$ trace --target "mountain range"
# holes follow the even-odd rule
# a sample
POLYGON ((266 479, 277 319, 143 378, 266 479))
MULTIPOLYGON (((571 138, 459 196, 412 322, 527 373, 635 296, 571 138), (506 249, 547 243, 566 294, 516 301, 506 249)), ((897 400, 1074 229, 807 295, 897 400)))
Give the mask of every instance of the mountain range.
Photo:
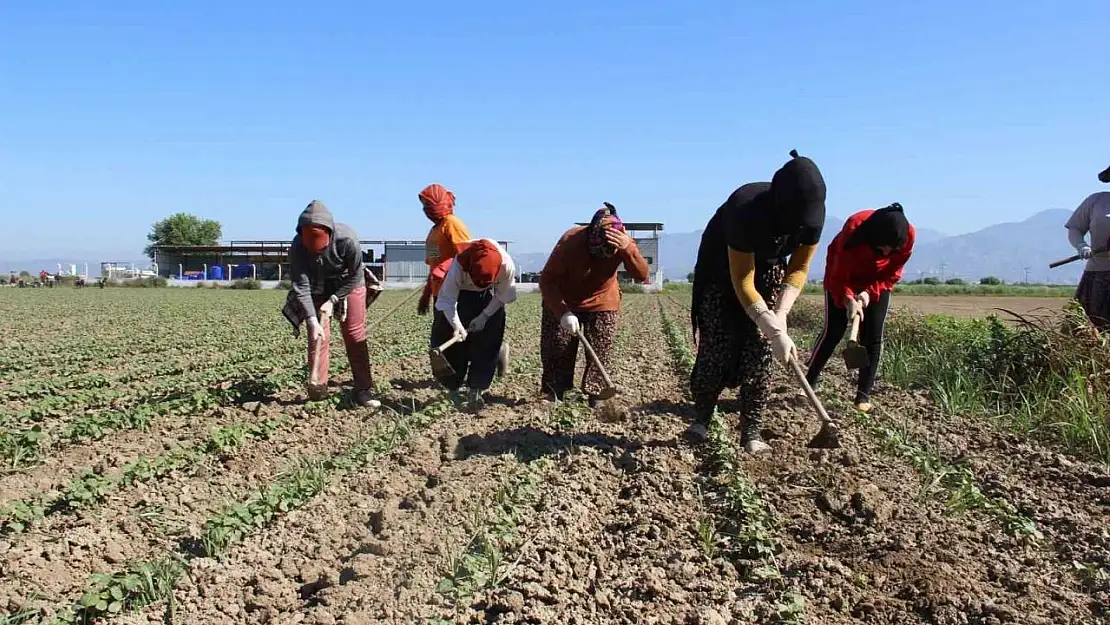
MULTIPOLYGON (((904 271, 903 281, 931 277, 946 279, 957 277, 975 283, 982 277, 995 276, 1009 283, 1022 282, 1076 284, 1083 270, 1083 262, 1077 262, 1055 269, 1047 268, 1050 262, 1075 254, 1068 242, 1064 224, 1072 212, 1065 209, 1048 209, 1021 221, 995 224, 971 233, 954 235, 923 227, 917 227, 914 252, 904 271)), ((693 271, 702 231, 662 234, 660 248, 660 259, 666 279, 681 280, 693 271)), ((823 275, 827 247, 843 226, 845 219, 829 216, 826 221, 821 240, 819 253, 810 272, 810 279, 818 279, 823 275)), ((514 259, 525 272, 540 271, 546 259, 547 253, 514 254, 514 259)))

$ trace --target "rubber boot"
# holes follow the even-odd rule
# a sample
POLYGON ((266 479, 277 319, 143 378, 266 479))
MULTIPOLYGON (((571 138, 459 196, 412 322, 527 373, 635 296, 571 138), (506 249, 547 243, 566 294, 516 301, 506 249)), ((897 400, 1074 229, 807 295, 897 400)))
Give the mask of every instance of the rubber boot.
POLYGON ((862 393, 857 393, 854 403, 855 408, 863 413, 869 413, 874 408, 868 396, 862 393))
POLYGON ((763 441, 759 429, 759 421, 745 417, 741 426, 741 444, 748 453, 755 454, 769 453, 771 449, 770 445, 763 441))
POLYGON ((376 409, 381 407, 381 402, 377 400, 373 397, 373 391, 370 389, 364 389, 354 391, 354 401, 360 406, 372 409, 376 409))
POLYGON ((708 427, 716 406, 714 401, 707 400, 695 401, 695 414, 693 422, 689 425, 685 433, 686 440, 696 443, 701 443, 708 440, 708 427))
POLYGON ((456 409, 460 409, 464 406, 466 399, 463 391, 459 389, 449 391, 449 398, 453 405, 456 409))

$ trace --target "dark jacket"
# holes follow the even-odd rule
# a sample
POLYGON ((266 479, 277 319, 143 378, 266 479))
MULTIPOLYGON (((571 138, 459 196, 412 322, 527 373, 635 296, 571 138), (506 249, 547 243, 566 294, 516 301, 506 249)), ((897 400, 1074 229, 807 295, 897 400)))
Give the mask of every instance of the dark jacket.
POLYGON ((365 285, 364 269, 362 252, 358 237, 354 230, 345 224, 335 222, 331 213, 322 202, 314 201, 307 206, 298 219, 297 234, 293 239, 290 250, 291 279, 292 283, 291 295, 297 298, 305 319, 316 316, 315 298, 330 298, 335 305, 341 304, 352 290, 365 285), (320 225, 328 228, 331 234, 329 245, 320 255, 310 254, 301 244, 300 228, 307 225, 320 225))

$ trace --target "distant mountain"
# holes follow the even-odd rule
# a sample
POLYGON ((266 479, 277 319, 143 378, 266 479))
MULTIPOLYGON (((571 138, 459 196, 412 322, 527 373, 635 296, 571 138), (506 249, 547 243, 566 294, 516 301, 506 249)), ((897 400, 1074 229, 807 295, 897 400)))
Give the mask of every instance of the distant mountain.
MULTIPOLYGON (((914 253, 905 270, 904 280, 931 276, 948 278, 959 277, 969 281, 992 275, 1009 282, 1020 282, 1026 279, 1025 267, 1029 267, 1028 278, 1031 282, 1076 284, 1082 271, 1083 263, 1075 263, 1052 270, 1048 269, 1048 263, 1074 254, 1068 245, 1064 224, 1070 215, 1067 209, 1050 209, 1036 214, 1023 221, 997 224, 972 233, 952 236, 927 228, 918 228, 914 253)), ((693 269, 702 232, 663 234, 660 255, 666 277, 670 279, 684 279, 693 269)), ((811 279, 820 279, 824 270, 827 246, 843 226, 844 218, 829 216, 826 221, 821 240, 819 253, 810 272, 811 279)))

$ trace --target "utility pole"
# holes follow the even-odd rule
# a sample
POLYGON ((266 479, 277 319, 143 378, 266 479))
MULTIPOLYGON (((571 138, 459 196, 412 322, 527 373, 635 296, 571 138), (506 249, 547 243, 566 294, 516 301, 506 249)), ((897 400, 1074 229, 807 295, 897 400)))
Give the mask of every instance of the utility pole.
POLYGON ((1030 266, 1026 266, 1022 269, 1024 269, 1024 284, 1028 285, 1030 282, 1030 266))
POLYGON ((941 262, 940 265, 941 276, 940 277, 941 282, 944 283, 945 281, 945 271, 947 266, 946 262, 941 262))

